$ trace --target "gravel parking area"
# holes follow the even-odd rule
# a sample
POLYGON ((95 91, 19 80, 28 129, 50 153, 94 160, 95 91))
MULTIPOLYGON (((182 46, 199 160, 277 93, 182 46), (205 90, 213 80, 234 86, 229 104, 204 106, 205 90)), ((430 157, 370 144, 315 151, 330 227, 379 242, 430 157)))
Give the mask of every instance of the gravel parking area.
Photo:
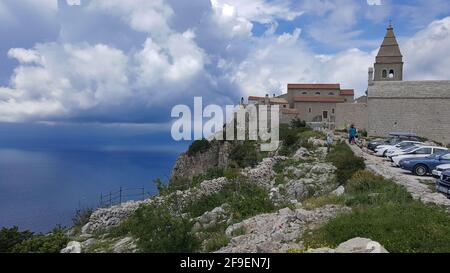
POLYGON ((349 145, 355 154, 364 158, 367 168, 371 171, 378 175, 381 175, 388 179, 390 179, 399 184, 404 186, 414 199, 422 201, 424 203, 430 203, 446 207, 446 208, 450 209, 450 200, 443 195, 435 191, 435 179, 431 177, 418 177, 400 168, 395 168, 391 166, 391 162, 384 158, 373 155, 372 152, 365 148, 361 148, 356 145, 349 145))

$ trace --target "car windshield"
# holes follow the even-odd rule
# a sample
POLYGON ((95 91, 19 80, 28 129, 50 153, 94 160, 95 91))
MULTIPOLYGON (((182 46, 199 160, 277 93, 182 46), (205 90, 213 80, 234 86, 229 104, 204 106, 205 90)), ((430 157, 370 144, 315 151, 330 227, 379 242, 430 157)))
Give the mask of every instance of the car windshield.
POLYGON ((410 147, 416 145, 416 143, 412 142, 407 142, 399 144, 401 148, 405 148, 410 147))
POLYGON ((388 140, 387 143, 391 145, 394 145, 398 143, 399 141, 399 139, 397 138, 392 138, 388 140))

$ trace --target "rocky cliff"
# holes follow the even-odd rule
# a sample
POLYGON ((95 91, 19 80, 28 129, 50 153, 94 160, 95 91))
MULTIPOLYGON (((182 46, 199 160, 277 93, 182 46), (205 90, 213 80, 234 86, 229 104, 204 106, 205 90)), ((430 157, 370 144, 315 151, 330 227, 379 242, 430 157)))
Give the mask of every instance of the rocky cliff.
POLYGON ((213 167, 227 168, 230 163, 230 155, 232 148, 232 143, 225 141, 212 141, 210 145, 209 149, 203 152, 199 152, 193 155, 189 155, 188 152, 182 153, 177 159, 173 168, 171 178, 170 180, 173 181, 184 179, 189 179, 204 172, 209 169, 213 167))
MULTIPOLYGON (((286 252, 292 249, 305 249, 299 239, 305 232, 320 226, 338 214, 350 211, 349 207, 338 205, 323 205, 309 209, 303 206, 303 202, 309 198, 333 194, 337 196, 343 194, 345 190, 336 183, 335 174, 336 168, 326 160, 327 150, 319 139, 309 139, 310 148, 298 147, 288 156, 273 155, 265 158, 255 166, 242 169, 234 177, 221 177, 204 181, 197 185, 185 190, 178 190, 161 194, 147 200, 131 202, 109 208, 99 209, 92 214, 87 224, 83 226, 81 234, 73 236, 74 240, 61 252, 139 252, 139 237, 132 233, 116 236, 115 228, 128 219, 142 206, 166 207, 176 218, 184 219, 191 224, 191 232, 201 241, 199 252, 286 252), (237 209, 243 206, 247 200, 253 200, 258 193, 266 196, 253 202, 271 203, 265 212, 256 206, 257 212, 244 217, 237 209), (247 183, 254 186, 257 191, 248 193, 238 191, 230 193, 236 183, 239 188, 247 183), (188 208, 197 202, 207 206, 196 215, 188 208), (216 206, 209 206, 216 201, 216 206)), ((230 154, 233 149, 232 144, 225 142, 212 142, 207 150, 194 154, 185 153, 179 156, 173 170, 172 179, 188 179, 204 172, 211 167, 227 168, 231 165, 230 154)), ((320 252, 340 252, 341 250, 328 249, 310 250, 320 252)), ((353 249, 359 249, 358 245, 353 249)))

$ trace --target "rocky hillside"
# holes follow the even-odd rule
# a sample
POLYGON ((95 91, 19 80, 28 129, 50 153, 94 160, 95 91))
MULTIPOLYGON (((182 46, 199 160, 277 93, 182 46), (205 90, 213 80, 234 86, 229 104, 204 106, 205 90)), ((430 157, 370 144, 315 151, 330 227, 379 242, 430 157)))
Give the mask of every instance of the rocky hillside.
POLYGON ((447 210, 419 198, 397 178, 385 176, 375 168, 378 163, 357 149, 338 140, 329 153, 325 147, 324 136, 307 128, 291 126, 281 128, 280 135, 283 145, 273 154, 261 153, 256 142, 245 141, 232 143, 199 141, 194 143, 185 154, 181 155, 174 170, 175 178, 166 186, 160 185, 160 194, 146 200, 130 202, 117 206, 99 209, 78 219, 75 226, 66 234, 59 230, 45 236, 36 236, 15 245, 12 249, 18 252, 33 252, 60 251, 66 253, 81 253, 115 252, 120 253, 153 252, 286 253, 330 253, 353 252, 371 253, 398 252, 450 252, 450 218, 447 210))
POLYGON ((340 185, 336 175, 337 168, 327 159, 327 150, 324 146, 323 136, 306 128, 285 128, 282 135, 285 139, 283 147, 276 153, 263 158, 263 154, 259 153, 257 143, 242 142, 237 144, 225 142, 196 143, 194 147, 179 157, 173 171, 172 182, 182 180, 186 189, 170 185, 158 195, 147 200, 127 203, 109 208, 99 209, 93 213, 79 234, 72 234, 72 240, 62 252, 170 252, 174 251, 219 252, 286 252, 305 248, 301 240, 304 233, 321 226, 336 215, 350 211, 349 207, 339 204, 325 204, 319 207, 307 208, 302 204, 307 200, 327 195, 341 196, 345 189, 340 185), (158 234, 156 229, 169 224, 178 228, 158 234))

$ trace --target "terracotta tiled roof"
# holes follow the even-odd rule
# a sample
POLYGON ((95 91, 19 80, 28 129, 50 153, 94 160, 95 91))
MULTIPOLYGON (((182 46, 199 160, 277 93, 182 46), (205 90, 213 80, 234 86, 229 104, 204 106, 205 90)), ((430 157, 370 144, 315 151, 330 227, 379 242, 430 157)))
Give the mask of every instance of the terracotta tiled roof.
MULTIPOLYGON (((271 104, 288 104, 288 102, 285 98, 281 98, 273 97, 268 99, 271 104)), ((265 100, 265 97, 251 96, 249 96, 248 100, 251 101, 261 101, 265 100)))
POLYGON ((266 97, 251 96, 249 96, 248 100, 257 101, 266 99, 264 98, 266 97))
POLYGON ((286 99, 282 98, 270 98, 270 103, 277 104, 288 104, 288 101, 286 99))
POLYGON ((340 89, 340 94, 343 95, 354 95, 354 90, 352 89, 342 89, 341 91, 340 89))
POLYGON ((312 96, 297 96, 293 99, 297 102, 315 102, 334 103, 341 103, 345 102, 345 98, 337 97, 330 97, 312 96))
POLYGON ((288 114, 299 114, 299 110, 298 109, 286 108, 281 108, 280 111, 281 113, 288 114))
POLYGON ((340 84, 288 84, 288 89, 324 89, 335 90, 339 90, 340 88, 340 84))

